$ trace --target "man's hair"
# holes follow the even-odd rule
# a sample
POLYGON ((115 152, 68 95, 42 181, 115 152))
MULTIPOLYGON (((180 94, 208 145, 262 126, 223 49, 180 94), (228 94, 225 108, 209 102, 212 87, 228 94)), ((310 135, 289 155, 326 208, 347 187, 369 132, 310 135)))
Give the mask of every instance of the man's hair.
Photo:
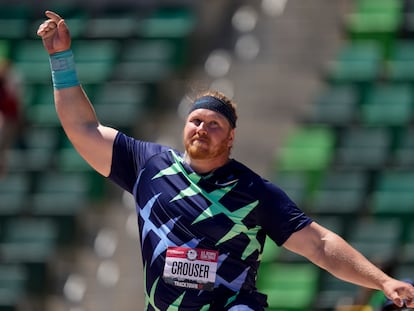
POLYGON ((231 99, 226 96, 222 93, 218 91, 212 90, 209 90, 202 92, 197 95, 193 102, 195 102, 199 99, 203 97, 208 96, 214 97, 216 98, 225 104, 228 105, 231 110, 234 117, 234 123, 236 123, 238 117, 237 114, 237 104, 231 99))

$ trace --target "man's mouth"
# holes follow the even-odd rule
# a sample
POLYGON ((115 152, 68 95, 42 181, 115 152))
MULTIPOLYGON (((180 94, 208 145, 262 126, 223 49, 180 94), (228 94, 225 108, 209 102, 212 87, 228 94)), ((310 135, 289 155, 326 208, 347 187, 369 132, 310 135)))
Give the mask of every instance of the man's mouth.
POLYGON ((195 143, 200 143, 205 144, 209 142, 209 140, 207 138, 203 137, 196 136, 198 137, 193 137, 192 142, 195 143))

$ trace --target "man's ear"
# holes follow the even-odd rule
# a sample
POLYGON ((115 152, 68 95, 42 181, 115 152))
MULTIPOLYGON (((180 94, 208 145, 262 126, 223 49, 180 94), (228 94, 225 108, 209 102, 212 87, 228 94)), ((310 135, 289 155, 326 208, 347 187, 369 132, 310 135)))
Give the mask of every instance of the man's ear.
POLYGON ((234 138, 234 133, 235 133, 234 129, 232 129, 229 134, 228 139, 228 147, 232 147, 233 146, 234 138))

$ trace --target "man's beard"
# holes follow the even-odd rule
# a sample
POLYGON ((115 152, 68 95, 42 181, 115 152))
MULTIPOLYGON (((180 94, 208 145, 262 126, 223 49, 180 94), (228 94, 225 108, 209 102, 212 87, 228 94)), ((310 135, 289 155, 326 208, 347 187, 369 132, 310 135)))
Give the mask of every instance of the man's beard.
POLYGON ((190 141, 185 144, 186 152, 190 158, 197 160, 203 160, 212 159, 218 156, 222 156, 224 152, 225 153, 229 153, 229 148, 227 142, 227 140, 223 140, 220 144, 216 146, 212 149, 211 147, 210 140, 207 138, 203 137, 203 143, 201 144, 197 141, 193 141, 199 138, 194 136, 190 141))

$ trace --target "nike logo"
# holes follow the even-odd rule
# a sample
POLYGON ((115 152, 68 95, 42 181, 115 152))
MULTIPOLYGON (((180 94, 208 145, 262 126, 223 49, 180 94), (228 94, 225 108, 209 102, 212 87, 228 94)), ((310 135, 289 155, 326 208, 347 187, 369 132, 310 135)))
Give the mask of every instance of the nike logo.
POLYGON ((215 184, 222 187, 228 186, 233 184, 239 181, 239 179, 235 179, 227 182, 222 183, 218 183, 216 180, 215 184))

